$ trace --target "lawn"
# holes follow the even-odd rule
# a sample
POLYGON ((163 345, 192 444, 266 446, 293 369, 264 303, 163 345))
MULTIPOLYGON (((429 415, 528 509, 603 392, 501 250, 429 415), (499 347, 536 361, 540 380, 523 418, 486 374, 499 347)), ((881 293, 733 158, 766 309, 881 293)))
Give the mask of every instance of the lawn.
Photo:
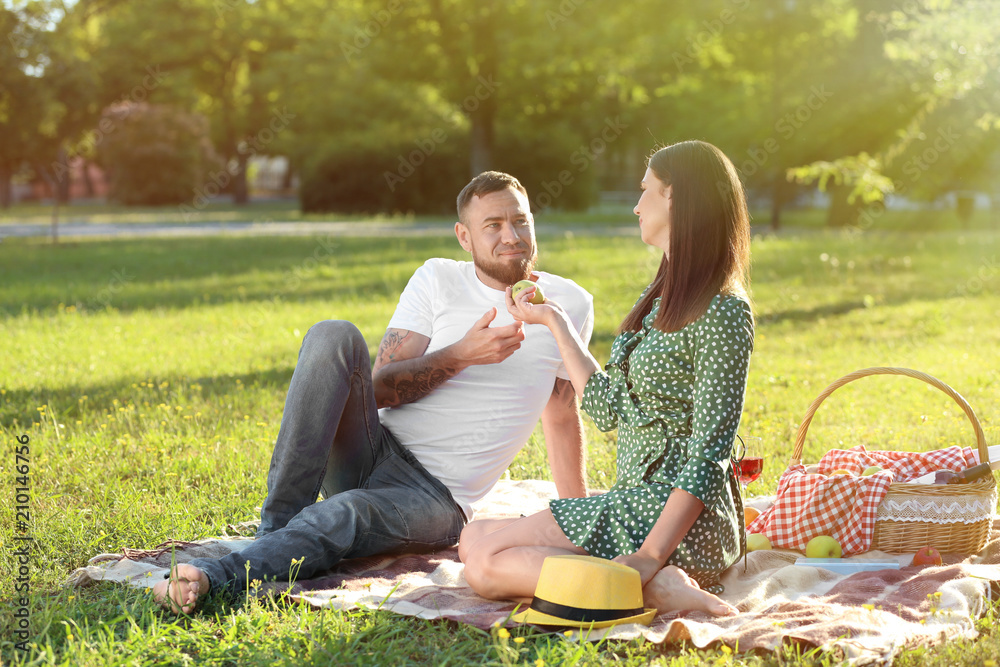
MULTIPOLYGON (((69 242, 54 246, 42 240, 6 240, 0 247, 0 432, 5 452, 0 465, 7 489, 0 499, 6 521, 0 527, 0 646, 4 660, 42 665, 227 664, 565 664, 828 664, 835 658, 789 648, 785 654, 756 656, 635 642, 594 645, 520 629, 507 639, 447 622, 422 621, 380 612, 317 612, 278 601, 239 598, 215 602, 188 620, 165 615, 142 593, 106 586, 73 591, 60 587, 69 572, 97 553, 151 547, 169 538, 197 539, 219 535, 226 525, 253 518, 264 495, 266 470, 300 341, 311 324, 326 317, 352 319, 374 350, 408 276, 427 256, 463 257, 453 238, 207 238, 69 242), (30 527, 37 544, 30 563, 31 649, 26 655, 14 649, 12 634, 16 579, 14 518, 17 438, 30 437, 30 527)), ((764 476, 750 490, 772 493, 791 451, 795 430, 808 404, 827 384, 849 371, 876 365, 912 367, 936 376, 963 393, 981 418, 989 444, 1000 444, 1000 326, 1000 236, 982 224, 974 230, 841 233, 817 231, 756 236, 753 247, 753 296, 758 327, 741 432, 762 437, 767 454, 764 476)), ((913 379, 872 378, 844 387, 824 403, 808 434, 805 459, 816 459, 827 449, 861 443, 877 448, 925 450, 955 443, 971 444, 972 428, 951 399, 913 379)), ((596 326, 592 349, 599 360, 606 359, 615 328, 655 269, 658 258, 634 238, 592 236, 576 233, 541 237, 540 268, 571 277, 595 295, 596 326)), ((966 665, 1000 657, 995 606, 982 621, 980 641, 906 653, 899 665, 966 665)), ((597 489, 614 482, 614 440, 588 423, 590 484, 597 489)), ((514 478, 548 478, 540 429, 509 469, 514 478)))

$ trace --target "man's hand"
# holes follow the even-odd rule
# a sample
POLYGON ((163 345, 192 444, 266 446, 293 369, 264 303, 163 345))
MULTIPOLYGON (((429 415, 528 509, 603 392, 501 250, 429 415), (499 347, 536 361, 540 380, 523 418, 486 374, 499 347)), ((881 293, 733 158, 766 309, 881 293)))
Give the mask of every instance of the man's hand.
POLYGON ((494 307, 478 320, 458 342, 429 354, 424 354, 430 341, 428 337, 405 330, 389 329, 383 339, 373 370, 373 381, 376 404, 379 408, 394 407, 419 400, 449 379, 471 365, 500 363, 516 351, 524 338, 523 324, 515 323, 503 327, 489 328, 498 311, 494 307))
POLYGON ((469 330, 462 339, 445 350, 451 350, 459 365, 464 367, 498 363, 512 355, 520 346, 524 338, 523 325, 520 321, 505 326, 491 328, 490 325, 497 315, 497 308, 493 307, 482 316, 469 330))

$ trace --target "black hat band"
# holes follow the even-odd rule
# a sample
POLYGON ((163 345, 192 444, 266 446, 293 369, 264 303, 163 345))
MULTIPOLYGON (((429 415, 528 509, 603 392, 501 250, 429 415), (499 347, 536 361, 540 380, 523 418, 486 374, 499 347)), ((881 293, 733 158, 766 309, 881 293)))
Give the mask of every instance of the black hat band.
POLYGON ((544 614, 562 619, 580 623, 610 621, 644 614, 644 608, 620 609, 594 609, 575 607, 554 603, 534 596, 530 609, 544 614))

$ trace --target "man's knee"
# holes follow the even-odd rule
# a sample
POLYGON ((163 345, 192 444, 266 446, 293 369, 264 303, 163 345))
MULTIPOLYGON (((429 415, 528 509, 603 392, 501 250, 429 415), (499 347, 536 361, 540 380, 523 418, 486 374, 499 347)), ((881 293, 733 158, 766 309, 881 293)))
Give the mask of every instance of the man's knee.
POLYGON ((343 320, 324 320, 313 325, 304 337, 302 349, 311 353, 327 354, 334 353, 342 349, 358 351, 363 350, 367 355, 367 345, 360 331, 353 323, 343 320))
POLYGON ((364 340, 360 330, 352 322, 344 320, 323 320, 313 325, 307 332, 305 339, 318 339, 322 341, 349 341, 354 342, 358 340, 364 340))

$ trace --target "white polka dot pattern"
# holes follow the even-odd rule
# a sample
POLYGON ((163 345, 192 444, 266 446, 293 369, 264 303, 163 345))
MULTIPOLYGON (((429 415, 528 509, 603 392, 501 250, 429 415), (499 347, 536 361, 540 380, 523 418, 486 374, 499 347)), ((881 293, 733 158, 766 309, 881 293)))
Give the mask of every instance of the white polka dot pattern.
POLYGON ((753 338, 753 321, 748 301, 734 295, 715 296, 704 316, 676 332, 664 333, 651 326, 660 305, 657 299, 640 332, 621 333, 615 340, 605 372, 596 372, 587 383, 582 406, 603 431, 618 427, 617 481, 607 494, 590 498, 552 500, 550 509, 570 540, 594 556, 609 558, 637 551, 660 515, 671 491, 679 487, 703 501, 706 507, 668 561, 684 570, 705 588, 718 592, 718 575, 739 557, 743 517, 738 515, 738 486, 728 463, 742 411, 753 338))

